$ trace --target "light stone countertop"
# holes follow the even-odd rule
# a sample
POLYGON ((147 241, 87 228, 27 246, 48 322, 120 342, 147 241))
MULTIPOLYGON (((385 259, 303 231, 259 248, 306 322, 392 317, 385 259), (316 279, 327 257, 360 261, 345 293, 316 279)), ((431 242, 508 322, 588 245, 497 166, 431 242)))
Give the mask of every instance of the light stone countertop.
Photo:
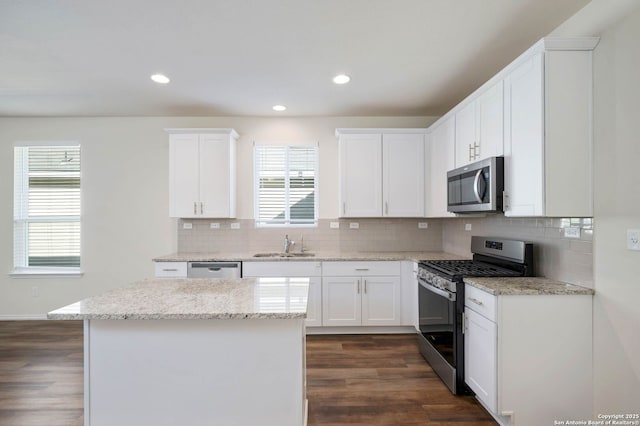
POLYGON ((309 278, 265 278, 219 279, 206 278, 194 279, 172 279, 162 278, 139 281, 72 304, 48 313, 48 319, 57 320, 83 320, 87 319, 118 320, 204 319, 283 319, 306 318, 309 278))
POLYGON ((588 288, 540 277, 469 277, 464 279, 465 283, 489 293, 493 295, 593 295, 595 290, 588 288))
POLYGON ((209 261, 323 261, 409 261, 432 260, 446 260, 469 259, 466 257, 444 252, 418 252, 410 251, 388 252, 350 252, 328 251, 320 251, 308 250, 315 256, 293 257, 254 257, 254 253, 228 253, 224 252, 214 253, 176 253, 154 258, 153 261, 157 262, 162 261, 166 262, 209 261))

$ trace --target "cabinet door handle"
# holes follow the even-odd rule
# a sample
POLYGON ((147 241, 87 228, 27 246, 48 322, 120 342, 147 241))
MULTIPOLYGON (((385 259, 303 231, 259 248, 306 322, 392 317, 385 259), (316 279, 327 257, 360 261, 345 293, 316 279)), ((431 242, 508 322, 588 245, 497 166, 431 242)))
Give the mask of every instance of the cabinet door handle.
POLYGON ((203 202, 200 202, 200 211, 202 215, 203 213, 203 202))
POLYGON ((385 202, 385 214, 388 215, 389 211, 388 206, 388 202, 385 202))
POLYGON ((369 271, 369 269, 367 268, 356 268, 355 271, 369 271))
POLYGON ((167 272, 176 272, 179 270, 177 269, 173 268, 171 269, 162 269, 162 271, 167 272))
POLYGON ((346 202, 343 202, 343 214, 346 214, 346 202))
POLYGON ((480 144, 476 141, 473 146, 474 154, 474 159, 478 159, 480 155, 478 151, 480 148, 480 144))
POLYGON ((193 210, 194 215, 197 214, 197 204, 196 202, 192 203, 194 204, 194 212, 193 210))
POLYGON ((483 302, 477 299, 473 298, 469 298, 469 300, 478 305, 482 306, 483 304, 483 302))
POLYGON ((367 282, 368 281, 364 280, 364 294, 367 294, 367 282))
POLYGON ((360 280, 357 280, 357 294, 360 294, 360 280))
POLYGON ((475 154, 473 152, 474 147, 473 149, 472 143, 468 145, 469 152, 468 157, 469 157, 469 161, 472 161, 474 158, 475 154))

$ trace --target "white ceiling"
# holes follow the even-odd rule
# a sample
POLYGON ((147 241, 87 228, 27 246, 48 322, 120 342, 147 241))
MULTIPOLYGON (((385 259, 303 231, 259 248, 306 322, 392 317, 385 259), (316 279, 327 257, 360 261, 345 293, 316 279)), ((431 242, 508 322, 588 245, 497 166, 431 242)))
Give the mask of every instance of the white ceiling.
POLYGON ((0 116, 254 116, 289 115, 294 116, 441 115, 534 43, 587 4, 588 0, 101 0, 0 0, 0 116), (171 77, 171 83, 162 87, 150 81, 149 76, 159 71, 171 77), (331 78, 340 71, 350 75, 353 82, 344 86, 333 85, 331 78), (271 111, 273 104, 284 104, 289 108, 284 114, 271 111))

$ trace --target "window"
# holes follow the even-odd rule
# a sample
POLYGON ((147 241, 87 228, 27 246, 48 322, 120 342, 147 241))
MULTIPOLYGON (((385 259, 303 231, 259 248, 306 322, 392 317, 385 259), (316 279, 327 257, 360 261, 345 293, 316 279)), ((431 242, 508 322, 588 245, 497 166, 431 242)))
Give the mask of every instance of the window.
POLYGON ((284 146, 256 145, 254 149, 255 181, 254 199, 256 226, 317 225, 317 146, 284 146))
POLYGON ((80 148, 78 144, 58 145, 40 145, 17 146, 14 149, 14 269, 16 273, 50 273, 79 272, 80 264, 80 148))

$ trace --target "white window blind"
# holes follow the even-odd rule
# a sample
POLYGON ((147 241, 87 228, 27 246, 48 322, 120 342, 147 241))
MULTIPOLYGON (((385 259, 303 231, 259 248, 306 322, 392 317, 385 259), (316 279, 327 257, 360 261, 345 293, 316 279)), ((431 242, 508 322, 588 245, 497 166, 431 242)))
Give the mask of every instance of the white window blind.
POLYGON ((76 145, 45 145, 43 146, 18 146, 14 149, 14 268, 17 272, 27 270, 80 270, 80 215, 81 211, 80 188, 80 147, 76 145))
POLYGON ((260 226, 313 225, 317 224, 317 146, 284 146, 256 145, 254 149, 255 181, 254 200, 256 224, 260 226))

